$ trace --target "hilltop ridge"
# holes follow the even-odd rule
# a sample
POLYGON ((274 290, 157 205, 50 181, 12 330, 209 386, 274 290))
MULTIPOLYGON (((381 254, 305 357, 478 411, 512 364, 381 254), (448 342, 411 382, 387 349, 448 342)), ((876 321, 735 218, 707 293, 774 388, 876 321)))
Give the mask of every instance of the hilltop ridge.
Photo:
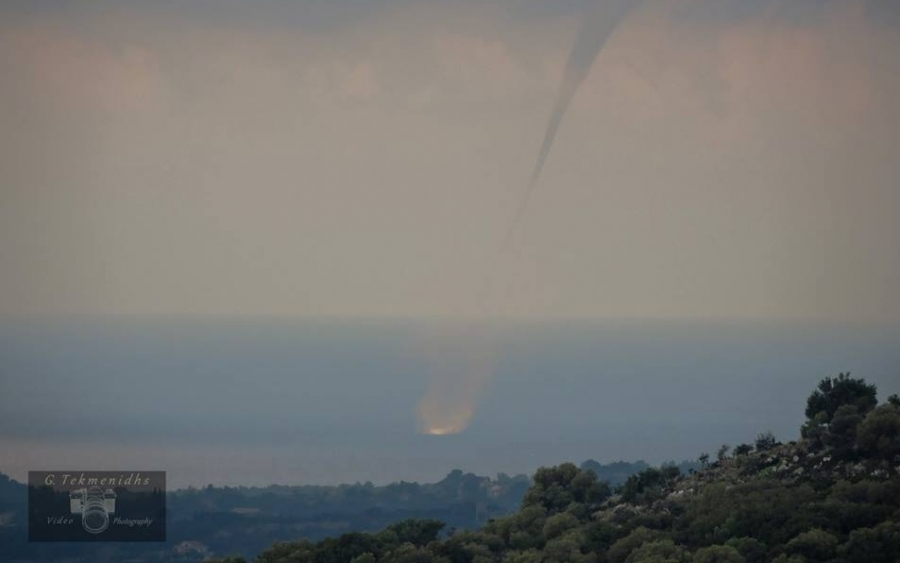
MULTIPOLYGON (((895 563, 900 560, 900 399, 895 394, 878 406, 875 387, 845 374, 822 380, 808 400, 800 440, 782 444, 770 433, 760 434, 754 444, 740 444, 733 449, 723 445, 712 462, 704 453, 700 468, 683 475, 677 466, 651 467, 631 476, 615 490, 589 470, 567 463, 537 471, 517 513, 488 521, 481 529, 469 531, 445 530, 442 522, 431 520, 406 520, 375 534, 349 534, 315 543, 306 540, 275 545, 252 560, 257 563, 370 563, 380 561, 396 563, 557 563, 895 563)), ((218 562, 237 563, 245 560, 233 557, 218 562)))

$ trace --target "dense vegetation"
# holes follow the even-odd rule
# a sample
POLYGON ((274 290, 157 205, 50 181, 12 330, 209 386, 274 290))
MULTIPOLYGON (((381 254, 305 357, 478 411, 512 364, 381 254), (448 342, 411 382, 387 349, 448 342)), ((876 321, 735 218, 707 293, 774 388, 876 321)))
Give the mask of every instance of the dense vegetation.
POLYGON ((28 544, 25 520, 27 511, 27 487, 0 474, 0 561, 44 562, 61 560, 106 561, 121 560, 199 562, 215 553, 255 554, 276 542, 299 537, 318 540, 350 531, 378 531, 397 521, 413 518, 438 519, 458 529, 476 528, 491 518, 512 513, 517 509, 530 483, 528 476, 500 474, 494 479, 454 470, 438 483, 399 482, 383 486, 361 483, 332 486, 205 487, 172 491, 167 496, 167 542, 163 544, 115 544, 105 548, 103 557, 98 558, 96 546, 81 544, 28 544))
POLYGON ((754 443, 720 448, 712 458, 704 453, 697 462, 651 467, 644 462, 603 464, 590 460, 578 467, 568 463, 538 470, 534 477, 498 475, 495 480, 455 470, 437 484, 397 483, 381 487, 369 483, 331 487, 209 487, 171 492, 168 496, 169 540, 163 544, 28 544, 25 540, 26 487, 0 474, 0 561, 24 561, 245 562, 252 553, 254 563, 366 563, 370 562, 511 563, 564 562, 625 563, 900 562, 900 398, 894 395, 878 406, 875 386, 843 374, 823 380, 809 398, 799 441, 781 445, 771 433, 760 434, 754 443), (228 553, 237 555, 231 558, 210 559, 228 553))
MULTIPOLYGON (((781 445, 770 433, 761 434, 754 443, 720 448, 714 461, 703 455, 703 468, 684 476, 678 467, 647 468, 626 480, 615 492, 592 471, 568 463, 537 471, 517 513, 491 520, 478 530, 464 531, 447 530, 441 521, 425 519, 405 520, 376 533, 351 533, 318 542, 306 540, 275 545, 253 559, 258 563, 370 563, 380 561, 396 563, 540 563, 560 562, 633 563, 826 563, 894 563, 900 560, 900 399, 895 395, 878 406, 875 387, 845 374, 823 380, 808 400, 800 441, 781 445)), ((241 558, 219 560, 235 563, 241 558)))
MULTIPOLYGON (((108 544, 99 555, 95 545, 28 543, 26 535, 27 487, 0 473, 0 561, 45 562, 58 561, 130 561, 198 563, 215 554, 229 553, 247 556, 258 553, 276 542, 302 538, 315 541, 349 532, 378 531, 396 522, 408 519, 433 519, 443 521, 449 529, 475 529, 490 519, 515 513, 532 481, 527 475, 510 476, 502 473, 491 479, 455 469, 437 483, 398 482, 383 486, 361 483, 332 486, 205 487, 172 491, 167 495, 168 541, 163 544, 108 544)), ((617 483, 649 467, 645 462, 601 464, 589 459, 583 466, 595 468, 605 478, 617 483)), ((690 463, 682 462, 682 467, 690 467, 690 463)))

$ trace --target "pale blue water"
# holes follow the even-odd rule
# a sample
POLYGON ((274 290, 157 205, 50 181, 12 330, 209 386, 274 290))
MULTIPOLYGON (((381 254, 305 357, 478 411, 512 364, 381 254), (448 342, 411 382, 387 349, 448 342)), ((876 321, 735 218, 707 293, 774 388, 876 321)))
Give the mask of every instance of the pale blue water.
POLYGON ((63 468, 112 469, 128 467, 168 470, 170 485, 204 484, 331 483, 350 481, 436 480, 455 467, 480 473, 529 472, 541 465, 571 460, 679 460, 714 451, 719 444, 751 441, 760 431, 773 430, 782 440, 797 437, 806 398, 821 378, 847 370, 878 385, 880 399, 900 391, 900 326, 831 326, 794 323, 551 323, 508 326, 500 332, 496 368, 468 431, 457 436, 433 437, 416 434, 415 404, 427 389, 427 364, 414 342, 428 323, 367 321, 191 320, 120 320, 6 322, 0 325, 0 470, 23 480, 27 470, 63 468))

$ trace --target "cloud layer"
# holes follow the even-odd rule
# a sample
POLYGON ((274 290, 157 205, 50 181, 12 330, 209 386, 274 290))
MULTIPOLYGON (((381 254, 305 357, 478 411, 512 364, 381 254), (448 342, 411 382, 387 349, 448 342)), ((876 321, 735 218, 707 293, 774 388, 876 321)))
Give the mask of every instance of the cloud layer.
MULTIPOLYGON (((254 17, 237 6, 179 12, 182 8, 8 6, 0 28, 0 119, 0 167, 4 174, 0 208, 1 312, 8 314, 243 314, 377 316, 478 316, 477 286, 495 251, 540 141, 577 26, 578 3, 396 2, 378 10, 274 4, 254 17)), ((722 317, 799 317, 900 320, 898 230, 891 211, 898 208, 900 34, 892 5, 876 2, 760 2, 688 0, 674 3, 648 2, 612 39, 574 99, 545 172, 545 184, 520 232, 520 253, 505 266, 514 316, 722 317)))

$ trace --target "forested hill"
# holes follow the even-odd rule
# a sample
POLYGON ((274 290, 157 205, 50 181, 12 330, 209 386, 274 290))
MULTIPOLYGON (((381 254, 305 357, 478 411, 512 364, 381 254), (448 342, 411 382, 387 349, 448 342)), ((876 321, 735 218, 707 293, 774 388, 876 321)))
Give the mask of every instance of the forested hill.
MULTIPOLYGON (((407 519, 436 519, 455 529, 475 529, 490 519, 508 515, 517 511, 531 483, 529 476, 500 474, 493 478, 467 473, 457 469, 436 483, 399 482, 378 486, 368 482, 333 486, 202 487, 172 491, 167 494, 168 532, 165 544, 120 544, 105 546, 103 558, 98 559, 96 547, 88 544, 39 544, 26 542, 27 487, 0 473, 0 561, 20 561, 28 563, 117 561, 165 562, 197 563, 217 554, 254 555, 276 542, 297 539, 319 540, 349 532, 378 531, 393 523, 407 519)), ((648 468, 646 462, 601 464, 590 460, 584 463, 612 482, 622 482, 630 476, 648 468)))
MULTIPOLYGON (((823 380, 807 401, 806 418, 799 441, 780 445, 770 433, 761 434, 754 444, 743 444, 731 449, 723 446, 712 461, 705 455, 702 469, 683 476, 677 466, 647 468, 614 490, 592 472, 569 463, 537 471, 517 513, 492 520, 476 531, 448 531, 441 521, 422 519, 402 521, 376 533, 352 533, 317 542, 307 540, 275 545, 252 560, 258 563, 370 563, 378 561, 397 563, 550 563, 554 562, 593 563, 897 563, 900 559, 900 398, 894 395, 878 406, 875 387, 845 374, 823 380)), ((219 559, 233 563, 244 559, 219 559)))

